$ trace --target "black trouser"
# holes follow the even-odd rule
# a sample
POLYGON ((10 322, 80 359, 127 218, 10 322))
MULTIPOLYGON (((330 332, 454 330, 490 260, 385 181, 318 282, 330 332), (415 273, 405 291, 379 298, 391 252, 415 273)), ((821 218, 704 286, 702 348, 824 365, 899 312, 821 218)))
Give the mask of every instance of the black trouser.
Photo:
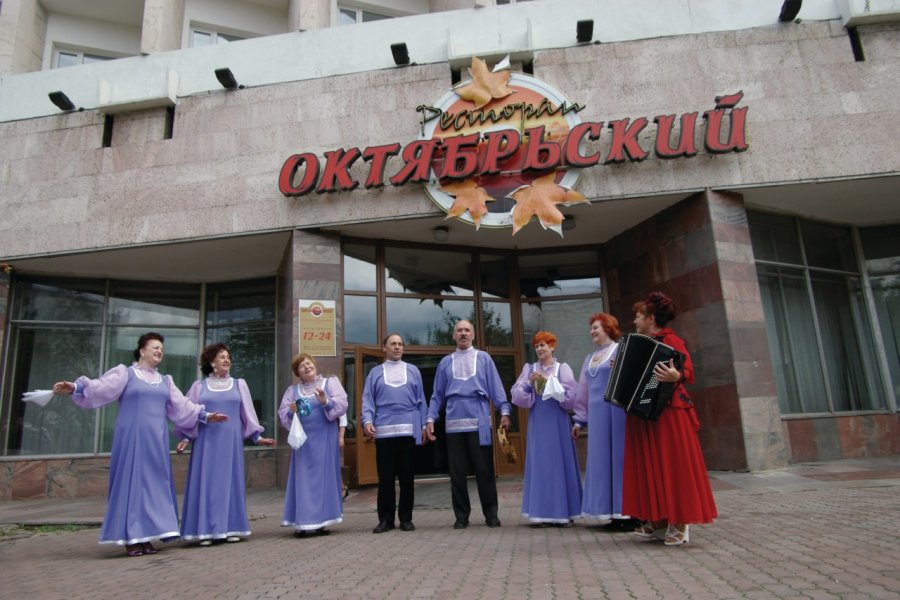
POLYGON ((397 510, 400 522, 411 521, 414 501, 414 459, 415 439, 409 436, 376 439, 376 463, 379 481, 378 485, 377 506, 379 521, 394 522, 394 514, 397 510), (398 510, 396 499, 394 479, 399 479, 400 494, 398 510))
POLYGON ((471 510, 467 482, 467 478, 470 464, 475 474, 478 492, 483 514, 486 520, 497 518, 498 506, 497 492, 493 464, 493 447, 480 445, 479 432, 475 432, 451 433, 446 435, 453 510, 457 520, 468 520, 471 510))

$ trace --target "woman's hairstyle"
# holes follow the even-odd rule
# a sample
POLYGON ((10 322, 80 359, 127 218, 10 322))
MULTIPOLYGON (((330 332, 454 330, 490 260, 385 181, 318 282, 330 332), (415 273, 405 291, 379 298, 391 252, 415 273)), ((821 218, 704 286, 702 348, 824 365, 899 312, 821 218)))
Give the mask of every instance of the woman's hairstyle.
POLYGON ((599 321, 603 329, 611 341, 616 341, 621 336, 621 332, 618 321, 615 317, 609 314, 601 312, 599 312, 590 316, 588 324, 592 326, 595 321, 599 321))
POLYGON ((299 353, 293 358, 291 363, 292 371, 294 375, 299 377, 298 368, 303 361, 307 359, 311 361, 315 365, 317 365, 316 361, 313 356, 305 353, 299 353))
POLYGON ((639 312, 647 317, 654 316, 657 327, 664 327, 676 317, 676 309, 673 300, 665 294, 657 291, 649 294, 645 299, 634 304, 633 309, 636 313, 639 312))
POLYGON ((202 350, 199 363, 204 376, 209 376, 213 371, 212 364, 220 352, 225 351, 231 356, 229 348, 224 343, 217 343, 208 345, 202 350))
POLYGON ((533 346, 536 346, 537 344, 542 342, 554 349, 557 347, 558 342, 557 338, 553 333, 545 331, 539 331, 534 334, 532 341, 533 346))
POLYGON ((137 346, 133 353, 135 362, 140 360, 140 350, 144 348, 150 341, 157 340, 164 345, 164 338, 161 334, 154 332, 149 332, 144 334, 139 338, 137 346))

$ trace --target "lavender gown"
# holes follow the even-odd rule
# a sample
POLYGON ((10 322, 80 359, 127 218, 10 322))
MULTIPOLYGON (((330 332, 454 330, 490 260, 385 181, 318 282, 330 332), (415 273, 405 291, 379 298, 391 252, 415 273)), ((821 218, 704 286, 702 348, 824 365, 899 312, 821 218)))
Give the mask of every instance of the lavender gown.
MULTIPOLYGON (((310 413, 299 418, 308 439, 299 449, 293 450, 287 483, 282 526, 292 526, 297 531, 313 531, 342 521, 342 488, 337 419, 347 411, 347 396, 339 381, 332 377, 326 380, 319 376, 316 386, 325 388, 327 404, 323 407, 314 396, 308 397, 310 413)), ((279 417, 282 425, 289 431, 292 418, 290 405, 298 399, 303 399, 300 385, 292 385, 285 391, 279 410, 279 417)))
POLYGON ((200 424, 193 432, 179 432, 189 437, 194 437, 183 501, 181 536, 186 540, 224 539, 231 536, 245 537, 251 534, 246 509, 243 438, 258 440, 263 429, 258 422, 245 380, 231 378, 231 387, 226 390, 210 390, 206 379, 195 382, 187 394, 194 402, 205 405, 207 411, 223 413, 228 416, 228 421, 211 425, 200 424))
POLYGON ((119 400, 119 406, 111 453, 108 501, 99 540, 101 544, 127 545, 179 537, 176 502, 170 458, 167 417, 184 430, 193 427, 204 407, 190 402, 180 392, 168 376, 142 371, 143 378, 136 373, 136 368, 118 365, 96 380, 80 377, 75 381, 76 389, 72 397, 74 403, 83 408, 96 408, 119 400))
POLYGON ((576 385, 571 368, 565 363, 555 363, 546 369, 537 365, 527 364, 511 390, 512 403, 529 409, 525 471, 522 500, 522 515, 532 523, 566 524, 581 513, 582 483, 574 442, 572 438, 568 411, 574 404, 576 385), (565 390, 565 399, 560 402, 552 398, 545 400, 538 396, 529 382, 530 374, 538 367, 545 377, 555 374, 565 390))
POLYGON ((588 426, 588 441, 587 463, 585 471, 584 497, 581 511, 583 517, 604 522, 614 519, 628 518, 621 514, 622 502, 622 487, 626 415, 623 410, 605 401, 604 396, 611 371, 610 360, 617 350, 608 346, 599 351, 606 350, 604 360, 595 368, 591 370, 590 363, 593 354, 586 356, 580 376, 574 409, 574 419, 577 424, 588 426))

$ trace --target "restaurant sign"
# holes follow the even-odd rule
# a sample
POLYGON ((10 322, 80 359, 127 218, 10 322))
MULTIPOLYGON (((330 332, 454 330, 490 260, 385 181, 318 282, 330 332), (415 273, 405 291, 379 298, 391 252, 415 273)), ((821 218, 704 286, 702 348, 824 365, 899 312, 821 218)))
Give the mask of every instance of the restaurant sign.
MULTIPOLYGON (((639 138, 650 122, 646 117, 614 119, 607 122, 581 120, 577 114, 586 107, 570 101, 552 86, 527 74, 512 73, 502 64, 491 70, 479 58, 473 58, 469 80, 453 87, 433 105, 419 105, 420 131, 418 138, 402 147, 399 143, 326 151, 323 160, 309 152, 288 156, 279 174, 279 189, 286 197, 354 190, 361 184, 349 171, 360 158, 370 165, 363 186, 368 189, 422 182, 429 196, 451 217, 455 217, 478 226, 511 227, 514 235, 535 217, 545 229, 551 229, 562 235, 561 225, 564 217, 557 206, 588 202, 574 189, 581 169, 603 164, 644 161, 652 152, 660 159, 688 158, 698 154, 695 134, 699 112, 683 113, 677 120, 674 114, 654 116, 655 135, 639 138), (384 175, 389 163, 400 163, 390 176, 384 175), (654 148, 644 147, 652 136, 654 148), (602 140, 606 150, 601 152, 598 145, 602 140)), ((737 107, 743 92, 716 97, 714 108, 704 112, 703 146, 706 152, 717 154, 746 151, 746 107, 737 107)))

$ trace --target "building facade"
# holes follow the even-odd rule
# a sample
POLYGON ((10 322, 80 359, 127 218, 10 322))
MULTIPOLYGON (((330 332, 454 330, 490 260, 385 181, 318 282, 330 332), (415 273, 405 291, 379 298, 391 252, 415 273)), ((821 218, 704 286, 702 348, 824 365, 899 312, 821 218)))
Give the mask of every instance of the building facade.
MULTIPOLYGON (((577 369, 590 349, 587 317, 604 309, 629 329, 633 303, 656 288, 674 297, 680 313, 672 325, 685 338, 698 374, 692 392, 702 424, 699 434, 709 469, 773 469, 793 462, 900 453, 900 322, 900 117, 900 11, 891 0, 805 2, 798 15, 783 15, 782 0, 690 0, 666 8, 651 0, 334 2, 329 0, 126 0, 4 0, 0 6, 0 437, 0 499, 103 494, 116 407, 83 412, 62 397, 41 408, 19 401, 24 392, 83 374, 95 377, 128 358, 140 333, 153 329, 166 335, 164 370, 185 390, 198 375, 197 355, 204 344, 222 340, 232 348, 235 376, 247 378, 262 424, 275 435, 277 403, 291 380, 290 359, 300 349, 316 349, 320 370, 340 376, 350 397, 351 419, 344 459, 351 482, 374 482, 374 449, 357 428, 362 378, 380 359, 380 340, 391 331, 404 334, 409 359, 429 381, 440 357, 452 349, 451 323, 465 317, 476 325, 476 345, 491 353, 508 388, 529 359, 532 333, 547 328, 561 339, 557 356, 577 369), (547 182, 553 187, 532 210, 520 192, 547 182), (490 84, 509 74, 510 95, 490 84), (324 310, 324 321, 310 321, 311 306, 324 310)), ((282 481, 289 455, 283 442, 277 450, 247 448, 248 486, 270 486, 282 481)), ((439 443, 417 455, 418 475, 446 472, 439 443)), ((515 415, 513 440, 524 454, 525 412, 515 415)), ((187 467, 183 457, 173 455, 177 475, 187 467)), ((501 474, 522 468, 497 460, 501 474)))

